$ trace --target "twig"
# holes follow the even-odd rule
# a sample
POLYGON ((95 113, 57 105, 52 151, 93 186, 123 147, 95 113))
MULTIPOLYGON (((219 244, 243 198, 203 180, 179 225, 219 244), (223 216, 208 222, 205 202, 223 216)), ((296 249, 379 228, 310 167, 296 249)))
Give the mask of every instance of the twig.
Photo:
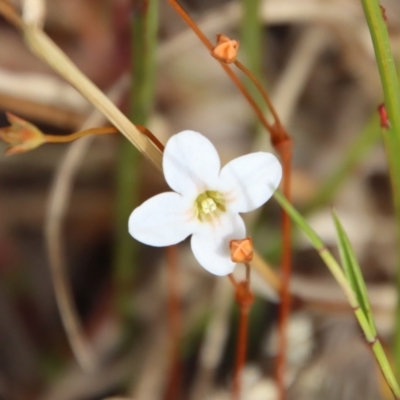
POLYGON ((54 179, 50 193, 46 216, 45 231, 48 250, 49 260, 55 294, 59 310, 66 334, 74 354, 82 369, 88 372, 95 370, 97 363, 85 338, 73 300, 72 291, 66 273, 67 266, 65 261, 61 229, 71 192, 72 180, 87 150, 94 137, 89 136, 72 144, 57 171, 54 179))
POLYGON ((249 264, 245 262, 246 272, 246 277, 244 281, 238 282, 235 279, 232 274, 228 276, 235 289, 235 299, 239 307, 240 312, 239 329, 237 340, 236 356, 235 363, 233 381, 233 387, 232 396, 233 400, 240 400, 241 396, 241 382, 242 374, 246 359, 247 351, 248 322, 250 309, 254 301, 254 296, 250 289, 250 275, 251 269, 249 264))

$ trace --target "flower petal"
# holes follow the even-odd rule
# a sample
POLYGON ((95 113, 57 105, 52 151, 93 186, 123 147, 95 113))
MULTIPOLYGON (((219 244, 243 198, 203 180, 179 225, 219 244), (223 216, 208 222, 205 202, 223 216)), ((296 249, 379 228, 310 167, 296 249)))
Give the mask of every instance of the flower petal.
POLYGON ((173 190, 183 195, 192 197, 207 189, 213 189, 217 181, 220 168, 220 160, 216 150, 212 143, 205 137, 199 133, 192 131, 183 131, 171 137, 167 143, 163 157, 163 169, 166 181, 173 190))
POLYGON ((233 272, 236 263, 231 261, 229 243, 233 239, 244 239, 246 234, 246 229, 242 218, 237 214, 232 214, 224 213, 216 221, 203 223, 199 230, 194 232, 191 241, 191 247, 195 257, 203 268, 211 273, 220 276, 226 275, 233 272))
POLYGON ((194 228, 193 222, 190 218, 190 206, 186 200, 179 194, 172 192, 168 192, 157 195, 151 198, 135 209, 130 216, 128 224, 129 233, 137 240, 145 244, 157 247, 172 245, 181 242, 192 233, 194 228))
POLYGON ((272 154, 263 152, 249 154, 235 159, 222 168, 220 175, 220 184, 219 189, 225 192, 227 197, 230 212, 249 212, 259 207, 268 200, 279 185, 282 175, 282 168, 280 163, 276 157, 272 154))

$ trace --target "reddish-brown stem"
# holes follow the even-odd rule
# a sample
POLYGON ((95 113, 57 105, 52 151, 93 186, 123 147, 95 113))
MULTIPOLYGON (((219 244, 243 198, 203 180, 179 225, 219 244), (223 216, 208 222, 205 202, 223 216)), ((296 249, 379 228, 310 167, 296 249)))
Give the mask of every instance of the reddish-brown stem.
MULTIPOLYGON (((234 71, 228 65, 223 62, 217 60, 228 75, 246 99, 253 109, 259 119, 266 129, 270 132, 274 129, 268 122, 265 117, 263 112, 258 106, 246 88, 236 75, 234 71)), ((195 33, 208 50, 211 52, 214 46, 213 45, 202 32, 199 28, 186 12, 179 4, 176 0, 167 0, 171 5, 181 17, 189 26, 195 33)))
POLYGON ((163 152, 165 147, 152 132, 145 127, 140 125, 135 125, 136 128, 142 133, 146 135, 161 152, 163 152))
MULTIPOLYGON (((287 327, 290 310, 290 301, 289 284, 291 273, 291 221, 289 215, 283 212, 282 223, 283 248, 282 267, 282 278, 281 305, 278 324, 279 338, 278 356, 276 362, 276 378, 278 386, 279 400, 285 400, 285 386, 286 348, 287 341, 286 336, 287 327)), ((240 61, 236 60, 234 63, 243 73, 249 77, 263 97, 274 118, 274 123, 273 128, 270 132, 271 136, 271 140, 275 148, 279 153, 282 161, 283 169, 283 193, 290 202, 291 157, 292 159, 292 141, 282 125, 278 115, 269 97, 258 80, 251 71, 244 66, 240 61)))
MULTIPOLYGON (((291 301, 289 289, 291 270, 291 220, 288 214, 283 211, 282 222, 283 242, 283 246, 281 290, 281 306, 279 312, 278 328, 279 336, 278 353, 276 361, 276 377, 278 389, 279 400, 284 400, 286 392, 285 383, 286 354, 287 342, 287 328, 291 305, 291 301)), ((290 202, 291 196, 290 190, 291 174, 292 141, 282 125, 278 115, 269 97, 258 80, 251 71, 242 64, 237 59, 234 63, 243 73, 249 77, 263 97, 269 108, 274 118, 274 123, 273 128, 270 132, 273 145, 280 155, 283 166, 283 192, 290 202)))
POLYGON ((114 127, 110 126, 111 127, 105 127, 86 129, 88 130, 81 131, 67 135, 52 135, 46 134, 44 135, 47 143, 61 143, 70 142, 78 139, 85 136, 95 134, 93 135, 112 134, 120 132, 114 127))
POLYGON ((246 262, 246 279, 238 283, 232 274, 228 275, 229 278, 235 289, 235 299, 239 306, 240 314, 235 363, 233 380, 232 395, 233 400, 239 400, 241 395, 241 377, 246 358, 247 348, 248 320, 250 309, 254 301, 254 297, 249 288, 250 280, 250 265, 246 262))
MULTIPOLYGON (((283 192, 290 202, 290 194, 292 141, 281 123, 272 103, 259 82, 253 74, 238 61, 235 63, 238 68, 249 77, 258 89, 269 107, 274 118, 275 123, 273 125, 269 124, 260 108, 257 105, 247 90, 228 65, 221 61, 217 60, 242 93, 254 110, 258 118, 270 134, 272 143, 281 156, 283 167, 283 192)), ((277 380, 279 389, 279 396, 280 400, 285 399, 284 373, 286 362, 286 331, 290 307, 289 283, 291 271, 291 223, 288 215, 284 212, 282 221, 283 239, 282 282, 282 303, 280 311, 279 324, 280 341, 276 369, 277 380)), ((213 50, 213 45, 184 10, 177 2, 177 0, 168 0, 171 5, 195 33, 210 52, 213 50)))
MULTIPOLYGON (((287 338, 287 328, 291 305, 289 287, 291 272, 291 221, 289 215, 283 211, 282 223, 283 241, 282 276, 281 303, 278 325, 279 337, 278 354, 276 362, 276 377, 280 400, 284 400, 286 391, 285 388, 285 377, 287 338)), ((269 97, 258 80, 250 70, 237 60, 234 63, 245 75, 249 77, 260 93, 267 104, 275 122, 273 128, 270 132, 273 145, 279 153, 283 164, 283 192, 290 202, 291 159, 292 149, 292 141, 282 125, 278 115, 269 97)))
MULTIPOLYGON (((286 363, 287 331, 288 320, 290 312, 290 299, 289 284, 291 273, 291 221, 289 215, 283 211, 282 223, 283 239, 282 278, 281 303, 278 325, 279 337, 278 355, 276 362, 276 376, 280 400, 284 400, 285 396, 285 387, 284 376, 286 363)), ((269 97, 258 80, 253 73, 237 60, 234 63, 243 73, 249 77, 263 97, 269 108, 274 118, 274 123, 272 131, 270 131, 271 136, 271 140, 275 148, 279 152, 283 167, 283 192, 290 202, 291 161, 292 147, 292 141, 282 125, 278 115, 269 97)))
MULTIPOLYGON (((115 127, 111 126, 108 127, 93 128, 78 132, 67 135, 54 135, 46 134, 44 135, 47 143, 61 143, 70 142, 78 139, 85 136, 93 134, 98 135, 120 133, 115 127)), ((154 134, 145 127, 140 125, 134 125, 138 130, 149 138, 162 153, 164 150, 164 146, 157 138, 154 134)))
POLYGON ((232 396, 233 400, 239 400, 241 396, 241 377, 243 368, 245 364, 247 349, 248 322, 248 319, 250 308, 245 306, 240 305, 239 304, 240 308, 239 330, 238 334, 235 365, 234 373, 233 386, 232 396))
POLYGON ((181 313, 179 297, 178 268, 177 245, 166 247, 167 265, 167 277, 168 299, 168 315, 169 335, 171 344, 170 361, 170 372, 167 390, 166 391, 165 400, 174 400, 178 398, 179 394, 181 379, 181 369, 179 353, 179 345, 181 337, 181 313))
MULTIPOLYGON (((283 234, 283 249, 281 283, 281 304, 279 314, 278 328, 279 336, 278 354, 276 362, 276 376, 279 394, 279 400, 285 400, 285 385, 286 350, 287 346, 287 327, 291 304, 291 299, 289 287, 291 272, 291 219, 287 213, 283 212, 282 220, 283 234)), ((283 192, 289 201, 291 198, 290 193, 292 141, 289 139, 280 143, 276 146, 281 156, 283 167, 283 192)))

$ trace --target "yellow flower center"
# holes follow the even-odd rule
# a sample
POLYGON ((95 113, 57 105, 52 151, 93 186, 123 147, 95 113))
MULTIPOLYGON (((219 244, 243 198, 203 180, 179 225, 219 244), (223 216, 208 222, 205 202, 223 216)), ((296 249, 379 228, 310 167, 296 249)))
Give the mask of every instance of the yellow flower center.
POLYGON ((220 192, 214 191, 205 191, 196 198, 195 203, 195 208, 196 214, 198 218, 201 222, 209 221, 213 218, 217 217, 220 213, 226 211, 225 205, 225 201, 224 197, 220 192))

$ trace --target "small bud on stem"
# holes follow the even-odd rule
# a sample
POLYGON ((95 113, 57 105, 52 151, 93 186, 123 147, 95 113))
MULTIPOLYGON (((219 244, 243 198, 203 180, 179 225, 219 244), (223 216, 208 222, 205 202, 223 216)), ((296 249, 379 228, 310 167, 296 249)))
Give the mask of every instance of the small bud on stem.
POLYGON ((231 39, 225 35, 221 34, 217 34, 217 42, 216 46, 212 49, 211 54, 213 57, 220 61, 228 64, 233 63, 236 59, 239 47, 239 41, 231 39))
POLYGON ((254 252, 253 245, 251 237, 247 237, 246 239, 236 240, 230 240, 230 245, 231 261, 238 263, 248 263, 252 261, 254 252))

